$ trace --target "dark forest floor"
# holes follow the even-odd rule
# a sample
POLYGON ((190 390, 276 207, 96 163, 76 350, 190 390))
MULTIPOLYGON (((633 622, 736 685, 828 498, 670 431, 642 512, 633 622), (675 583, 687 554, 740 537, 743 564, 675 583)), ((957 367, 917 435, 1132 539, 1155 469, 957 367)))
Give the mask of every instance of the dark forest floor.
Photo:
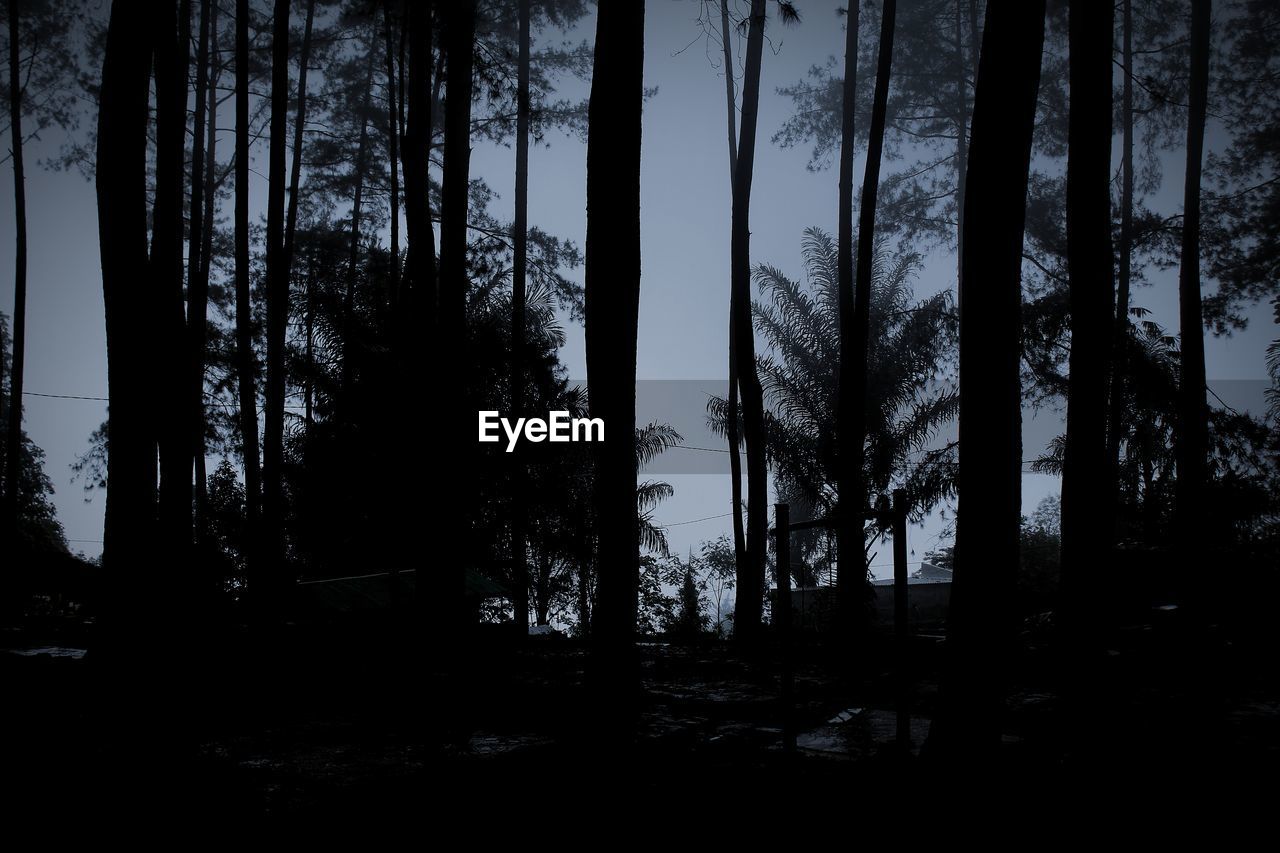
MULTIPOLYGON (((10 634, 0 646, 29 649, 52 643, 49 654, 0 653, 4 695, 0 736, 8 806, 50 811, 106 809, 118 815, 155 812, 208 818, 377 814, 455 816, 601 802, 623 807, 768 803, 813 807, 857 797, 923 797, 946 776, 918 756, 936 703, 941 646, 924 636, 914 641, 913 755, 894 751, 893 673, 875 662, 889 659, 887 640, 868 641, 860 658, 812 642, 796 651, 795 754, 784 754, 777 652, 745 656, 728 644, 643 644, 638 651, 643 690, 637 696, 632 738, 616 738, 617 725, 592 712, 584 685, 585 648, 567 639, 543 638, 517 646, 496 633, 470 644, 466 677, 448 676, 430 648, 425 654, 390 627, 373 623, 340 630, 292 628, 268 642, 232 631, 214 648, 165 654, 139 648, 145 668, 123 675, 100 659, 57 656, 59 637, 10 634)), ((1078 778, 1198 787, 1273 775, 1280 765, 1280 676, 1263 632, 1241 633, 1155 611, 1151 619, 1112 630, 1093 671, 1101 710, 1090 724, 1064 714, 1050 654, 1029 636, 1016 667, 998 765, 962 771, 971 778, 992 774, 1038 786, 1078 778)))

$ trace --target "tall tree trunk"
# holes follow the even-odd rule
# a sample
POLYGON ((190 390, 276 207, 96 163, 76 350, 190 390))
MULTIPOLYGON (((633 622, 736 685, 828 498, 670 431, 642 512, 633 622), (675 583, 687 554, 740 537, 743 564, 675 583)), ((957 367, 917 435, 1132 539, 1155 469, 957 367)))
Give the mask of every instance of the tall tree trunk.
POLYGON ((260 589, 267 597, 265 603, 274 611, 286 583, 285 566, 286 549, 284 525, 284 420, 286 391, 285 350, 289 310, 290 272, 285 246, 286 141, 289 98, 288 47, 289 25, 289 0, 275 0, 273 17, 269 168, 266 237, 267 321, 267 366, 264 438, 264 458, 263 543, 269 565, 263 568, 270 574, 269 589, 260 589))
MULTIPOLYGON (((844 74, 842 89, 841 136, 838 187, 839 200, 837 242, 837 266, 839 313, 840 366, 838 373, 837 420, 839 435, 837 488, 840 499, 840 521, 837 528, 838 576, 841 622, 845 623, 853 613, 854 592, 865 584, 863 519, 858 514, 864 501, 860 495, 859 454, 854 451, 855 421, 862 407, 855 393, 854 371, 865 370, 865 353, 860 361, 854 354, 857 322, 853 253, 854 168, 856 137, 856 98, 859 28, 859 4, 850 3, 846 23, 844 74)), ((866 332, 861 335, 865 347, 866 332)))
POLYGON ((597 601, 592 627, 597 651, 596 679, 622 686, 635 676, 630 658, 638 605, 639 534, 636 511, 635 387, 641 259, 640 244, 640 168, 643 88, 644 2, 599 6, 590 99, 587 162, 587 227, 585 257, 585 326, 590 415, 604 420, 608 440, 590 445, 594 456, 598 554, 597 601))
POLYGON ((284 240, 286 264, 291 272, 295 255, 295 243, 300 201, 300 184, 306 120, 307 90, 315 6, 315 0, 308 0, 304 31, 300 49, 298 87, 293 139, 293 152, 289 188, 289 197, 284 240))
POLYGON ((893 50, 897 0, 884 0, 877 60, 877 71, 865 172, 860 203, 857 266, 852 305, 847 302, 851 294, 843 287, 841 291, 841 363, 838 411, 841 469, 839 485, 841 504, 838 556, 846 615, 850 615, 856 588, 860 591, 865 587, 868 561, 862 513, 868 490, 864 470, 866 431, 867 379, 869 357, 871 281, 874 258, 874 229, 893 50))
POLYGON ((1106 560, 1109 487, 1106 449, 1107 381, 1111 339, 1113 302, 1110 190, 1110 165, 1112 126, 1112 5, 1072 0, 1069 15, 1070 93, 1067 193, 1067 256, 1070 292, 1071 337, 1065 450, 1062 483, 1062 556, 1059 606, 1064 624, 1077 641, 1088 620, 1089 583, 1106 560))
POLYGON ((256 381, 256 360, 253 344, 253 323, 250 293, 249 178, 249 0, 236 0, 235 61, 236 70, 235 93, 236 136, 235 147, 235 202, 234 219, 235 241, 236 338, 239 403, 239 415, 244 463, 246 520, 244 552, 251 581, 259 580, 259 541, 261 490, 261 471, 259 454, 256 381))
POLYGON ((435 243, 429 200, 429 152, 432 141, 432 102, 431 98, 432 38, 431 3, 406 4, 409 33, 409 65, 407 95, 407 128, 400 145, 405 184, 405 209, 407 245, 405 268, 405 298, 410 300, 412 324, 429 331, 434 327, 436 296, 436 274, 435 243))
MULTIPOLYGON (((212 1, 210 16, 212 70, 208 82, 206 134, 204 165, 203 220, 200 255, 199 283, 207 295, 210 274, 217 187, 217 158, 216 154, 218 95, 222 66, 219 55, 218 3, 212 1)), ((207 518, 208 505, 205 426, 206 419, 203 395, 203 363, 206 347, 207 329, 205 325, 193 325, 188 319, 198 340, 194 344, 201 358, 201 366, 197 380, 199 384, 199 407, 197 415, 195 443, 196 487, 196 512, 198 518, 207 518)), ((202 305, 197 303, 196 308, 207 320, 207 297, 202 305)))
POLYGON ((397 97, 397 81, 391 12, 391 0, 384 0, 383 7, 386 83, 388 110, 388 129, 387 133, 390 177, 390 252, 391 274, 389 293, 389 302, 393 309, 398 301, 400 278, 400 202, 398 145, 399 141, 397 97))
POLYGON ((363 194, 368 158, 368 117, 370 110, 374 73, 376 65, 375 41, 370 44, 366 78, 361 113, 361 128, 357 149, 355 167, 355 181, 352 205, 346 287, 343 314, 343 345, 342 384, 347 400, 351 399, 351 387, 354 375, 354 361, 351 357, 355 347, 355 295, 358 276, 363 194))
MULTIPOLYGON (((445 133, 441 209, 441 264, 437 321, 438 363, 446 363, 446 359, 465 360, 467 344, 466 321, 468 278, 466 265, 471 117, 473 82, 473 48, 476 10, 474 0, 462 0, 448 5, 445 29, 448 87, 445 109, 445 133)), ((447 510, 453 525, 452 552, 447 557, 451 562, 440 582, 446 606, 452 609, 452 617, 459 618, 463 612, 465 576, 462 563, 469 548, 466 520, 473 493, 465 487, 447 510)), ((457 378, 456 371, 445 370, 440 373, 443 397, 465 407, 467 390, 457 378)), ((459 447, 465 455, 474 445, 459 426, 447 426, 441 438, 447 445, 459 447)))
POLYGON ((1190 95, 1186 149, 1186 165, 1179 284, 1181 347, 1178 431, 1175 447, 1177 463, 1176 500, 1179 537, 1186 546, 1196 545, 1202 538, 1205 525, 1204 491, 1207 475, 1208 439, 1206 384, 1200 274, 1200 209, 1202 165, 1207 105, 1211 0, 1191 0, 1191 30, 1190 95))
POLYGON ((747 55, 743 78, 743 93, 738 155, 735 165, 731 235, 731 315, 733 326, 733 340, 737 353, 737 378, 742 400, 748 483, 748 507, 747 532, 748 571, 738 577, 735 616, 735 638, 748 643, 757 639, 760 631, 767 544, 767 470, 765 441, 763 392, 756 365, 754 332, 751 319, 750 225, 749 221, 766 8, 765 0, 752 0, 748 30, 747 55))
MULTIPOLYGON (((743 505, 741 443, 739 424, 739 393, 737 369, 737 349, 732 310, 729 319, 728 341, 729 366, 728 410, 729 416, 726 420, 726 434, 729 450, 734 551, 738 576, 750 574, 742 509, 743 505)), ((726 89, 727 131, 731 189, 732 194, 737 158, 737 143, 736 136, 737 114, 734 80, 734 65, 728 9, 728 0, 720 0, 722 45, 723 49, 726 89)))
POLYGON ((1121 444, 1124 438, 1124 422, 1130 334, 1129 311, 1133 239, 1134 161, 1133 61, 1131 0, 1123 0, 1122 47, 1122 77, 1121 218, 1119 237, 1118 266, 1109 404, 1107 444, 1107 461, 1111 485, 1109 505, 1112 520, 1106 531, 1109 541, 1114 544, 1119 532, 1116 522, 1120 507, 1120 484, 1119 477, 1121 444))
MULTIPOLYGON (((211 218, 206 221, 204 195, 206 191, 212 196, 215 188, 206 185, 206 126, 213 118, 209 109, 209 48, 211 17, 217 4, 207 0, 201 0, 196 62, 195 102, 190 181, 191 188, 187 278, 188 292, 187 325, 190 373, 189 453, 195 465, 196 477, 194 530, 196 542, 202 542, 207 514, 207 494, 203 463, 204 447, 204 375, 207 328, 208 282, 204 254, 204 231, 212 226, 211 218)), ((211 98, 216 103, 216 91, 211 98)))
MULTIPOLYGON (((183 204, 190 31, 190 5, 184 0, 177 7, 172 3, 158 4, 152 31, 154 35, 156 151, 154 201, 150 269, 153 327, 152 340, 158 343, 157 364, 162 394, 175 394, 184 399, 183 389, 189 388, 188 351, 183 289, 183 204)), ((159 519, 161 540, 171 557, 183 559, 192 539, 192 464, 189 411, 184 405, 156 405, 154 425, 157 433, 160 467, 159 519)))
POLYGON ((23 158, 22 95, 20 56, 20 0, 9 0, 9 106, 14 187, 15 237, 15 303, 13 315, 9 420, 5 446, 6 458, 4 489, 5 517, 0 526, 11 525, 11 535, 16 537, 20 507, 21 452, 27 277, 27 247, 25 177, 23 158))
MULTIPOLYGON (((526 295, 528 216, 528 164, 530 125, 530 63, 531 35, 530 30, 531 0, 518 0, 519 34, 514 226, 513 224, 512 323, 510 389, 512 417, 522 417, 524 413, 523 393, 526 340, 526 295)), ((527 522, 527 474, 522 456, 517 453, 513 459, 511 537, 512 579, 515 590, 514 615, 518 630, 526 635, 529 624, 526 536, 527 522)))
MULTIPOLYGON (((148 348, 147 295, 137 284, 139 272, 147 268, 147 146, 151 51, 147 10, 134 3, 116 0, 111 9, 100 92, 95 173, 106 331, 110 405, 108 419, 110 442, 103 562, 114 582, 146 592, 151 576, 148 558, 153 540, 156 493, 156 444, 149 424, 152 362, 148 348)), ((143 608, 126 590, 117 590, 125 607, 143 608)))
POLYGON ((1021 505, 1021 401, 1019 371, 1021 316, 1020 274, 1027 185, 1044 32, 1045 0, 991 0, 987 7, 970 142, 964 237, 965 264, 961 282, 959 503, 955 566, 948 626, 948 665, 942 685, 941 706, 930 733, 929 752, 951 758, 990 754, 999 746, 1001 694, 1013 639, 1012 598, 1018 564, 1021 505))

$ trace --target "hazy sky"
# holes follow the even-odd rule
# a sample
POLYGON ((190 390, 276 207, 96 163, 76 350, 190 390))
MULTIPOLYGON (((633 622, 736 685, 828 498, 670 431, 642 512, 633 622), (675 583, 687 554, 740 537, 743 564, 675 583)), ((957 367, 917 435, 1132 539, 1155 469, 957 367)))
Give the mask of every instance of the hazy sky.
MULTIPOLYGON (((650 0, 646 20, 645 83, 659 90, 645 108, 642 174, 643 267, 638 362, 639 379, 725 380, 726 369, 730 207, 724 85, 715 48, 704 45, 695 22, 701 5, 695 0, 650 0)), ((42 170, 36 161, 55 152, 63 140, 58 130, 28 148, 29 286, 26 389, 35 393, 105 397, 107 392, 104 330, 94 190, 79 174, 42 170)), ((752 212, 752 261, 773 263, 793 278, 803 276, 800 247, 803 228, 815 225, 834 232, 837 215, 836 172, 807 172, 808 148, 781 150, 768 141, 792 110, 789 102, 774 91, 803 77, 809 66, 843 52, 842 20, 835 15, 836 3, 802 0, 803 24, 793 28, 774 27, 765 51, 752 212)), ((99 554, 105 496, 97 492, 88 504, 69 467, 105 414, 105 403, 29 396, 24 400, 26 432, 47 453, 46 470, 55 485, 58 510, 74 549, 99 554)), ((530 155, 530 222, 582 245, 585 233, 585 145, 557 134, 530 155)), ((726 455, 714 454, 725 474, 668 474, 676 460, 666 460, 660 476, 675 485, 676 494, 656 511, 658 522, 671 524, 670 541, 677 552, 732 529, 728 518, 679 523, 730 512, 726 455)), ((1207 340, 1207 371, 1210 379, 1264 379, 1264 348, 1276 334, 1268 308, 1255 308, 1250 329, 1231 338, 1207 340)), ((512 150, 483 143, 473 151, 472 168, 500 194, 492 209, 499 218, 510 217, 514 160, 512 150)), ((14 221, 12 209, 12 172, 7 163, 0 175, 0 310, 12 314, 14 221)), ((1177 330, 1176 273, 1153 276, 1154 286, 1138 290, 1133 298, 1170 329, 1177 330)), ((954 286, 954 258, 934 253, 916 284, 917 297, 954 286)), ((582 328, 572 325, 562 357, 573 377, 585 377, 582 328)), ((1058 489, 1056 478, 1028 474, 1024 480, 1024 512, 1058 489)), ((1178 156, 1169 161, 1165 189, 1157 201, 1175 213, 1182 192, 1178 156)), ((915 561, 935 543, 941 524, 936 518, 909 533, 915 561)), ((256 209, 265 205, 266 181, 255 171, 251 188, 256 209)), ((586 95, 586 84, 572 81, 561 88, 566 95, 586 95)), ((232 128, 221 127, 220 152, 230 151, 232 128)), ((595 21, 589 17, 574 38, 591 38, 595 21)), ((475 412, 456 413, 471 422, 475 412)))

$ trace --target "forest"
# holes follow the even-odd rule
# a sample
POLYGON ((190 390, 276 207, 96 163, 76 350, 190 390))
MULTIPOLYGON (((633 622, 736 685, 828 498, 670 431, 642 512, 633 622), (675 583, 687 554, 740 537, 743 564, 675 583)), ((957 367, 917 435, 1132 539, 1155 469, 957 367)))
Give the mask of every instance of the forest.
POLYGON ((598 801, 629 811, 695 801, 742 826, 758 802, 818 812, 857 800, 905 806, 906 792, 982 779, 1018 798, 1047 785, 1141 785, 1183 793, 1275 769, 1280 753, 1280 679, 1270 655, 1280 602, 1280 4, 1262 0, 448 0, 1 0, 3 166, 13 202, 0 204, 0 326, 0 758, 4 801, 37 815, 67 809, 208 823, 362 815, 449 819, 493 809, 546 815, 598 801))

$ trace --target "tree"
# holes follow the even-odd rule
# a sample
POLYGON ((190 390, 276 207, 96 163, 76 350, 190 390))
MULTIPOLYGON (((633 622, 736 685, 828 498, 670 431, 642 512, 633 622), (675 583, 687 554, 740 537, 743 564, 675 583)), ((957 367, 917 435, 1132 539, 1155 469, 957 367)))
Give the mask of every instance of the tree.
MULTIPOLYGON (((959 400, 945 372, 955 346, 955 305, 947 292, 915 301, 910 281, 920 270, 920 258, 912 253, 892 258, 881 248, 869 276, 866 420, 866 451, 858 484, 862 491, 844 499, 864 507, 895 485, 906 488, 912 515, 918 519, 954 490, 954 444, 931 450, 927 447, 939 430, 955 417, 959 400)), ((766 445, 774 466, 776 492, 792 505, 796 519, 836 513, 842 496, 837 445, 840 300, 839 249, 831 237, 817 228, 809 228, 803 246, 808 286, 763 263, 757 267, 754 280, 762 298, 752 306, 755 326, 769 349, 757 361, 771 415, 766 422, 766 445)), ((735 410, 727 400, 714 398, 708 404, 709 424, 723 434, 735 410)), ((797 543, 816 547, 817 539, 807 542, 797 533, 797 543)))
POLYGON ((11 135, 11 155, 13 163, 15 227, 15 295, 13 340, 7 427, 5 446, 6 461, 3 484, 5 504, 4 518, 0 522, 0 528, 17 530, 19 507, 19 483, 21 475, 22 423, 26 311, 27 233, 22 121, 23 112, 21 67, 20 4, 17 0, 9 0, 9 66, 8 107, 11 135))
POLYGON ((239 426, 243 450, 245 486, 246 538, 248 542, 247 571, 255 584, 261 578, 257 542, 260 534, 261 464, 259 457, 256 381, 257 364, 254 352, 250 280, 249 185, 249 0, 237 0, 235 27, 235 203, 234 220, 235 242, 235 312, 236 364, 238 375, 239 426))
MULTIPOLYGON (((838 489, 845 499, 838 508, 838 543, 842 607, 848 616, 852 611, 855 582, 860 584, 866 574, 862 473, 866 436, 869 329, 877 197, 893 51, 896 1, 885 0, 883 7, 876 82, 860 212, 856 280, 852 276, 852 187, 854 82, 850 73, 844 90, 845 108, 850 115, 843 120, 841 147, 840 216, 838 259, 840 303, 840 364, 838 396, 838 489)), ((856 21, 847 43, 853 45, 853 58, 846 56, 846 67, 856 63, 856 21)))
MULTIPOLYGON (((753 174, 766 8, 766 0, 752 0, 748 26, 747 55, 743 75, 743 91, 737 155, 734 162, 733 202, 731 232, 731 341, 736 351, 736 376, 743 407, 743 434, 746 446, 748 486, 748 512, 746 536, 747 564, 739 569, 735 638, 747 642, 755 641, 760 629, 767 546, 767 465, 764 442, 764 415, 763 392, 756 369, 754 340, 751 327, 750 297, 750 203, 753 174)), ((795 9, 786 3, 779 3, 784 22, 798 20, 795 9)))
POLYGON ((627 683, 626 662, 634 631, 637 602, 637 558, 639 547, 635 518, 636 448, 634 441, 636 355, 640 278, 640 155, 643 90, 644 3, 601 4, 598 13, 590 102, 587 160, 587 221, 585 283, 586 357, 591 417, 601 417, 615 439, 594 443, 596 528, 599 567, 596 608, 591 620, 597 656, 596 673, 602 685, 627 683))
POLYGON ((260 588, 258 594, 269 608, 279 596, 285 576, 284 505, 284 422, 286 383, 284 358, 290 299, 290 263, 285 238, 286 136, 289 93, 288 54, 289 0, 276 0, 274 5, 271 54, 272 58, 266 250, 267 306, 267 367, 263 475, 263 559, 269 562, 269 577, 263 576, 270 588, 260 588))
POLYGON ((1067 195, 1067 230, 1070 289, 1071 342, 1066 437, 1062 491, 1063 560, 1061 610, 1065 622, 1073 629, 1083 629, 1086 620, 1088 578, 1104 560, 1110 522, 1107 511, 1112 490, 1106 481, 1111 469, 1107 455, 1107 386, 1112 334, 1113 287, 1110 200, 1112 124, 1111 45, 1113 25, 1111 8, 1076 0, 1070 7, 1070 71, 1071 89, 1067 195))
POLYGON ((999 746, 1001 685, 1013 635, 1009 603, 1018 566, 1021 477, 1020 274, 1028 176, 1044 29, 1045 3, 1020 0, 992 0, 987 7, 970 146, 965 205, 964 262, 960 290, 960 443, 956 559, 948 626, 949 665, 942 687, 941 706, 930 733, 930 751, 946 757, 987 754, 999 746))
MULTIPOLYGON (((524 410, 522 396, 525 329, 528 222, 528 163, 530 128, 530 36, 531 0, 518 0, 519 41, 515 183, 515 212, 513 229, 512 312, 512 351, 510 375, 512 414, 522 418, 524 410)), ((528 588, 526 544, 526 522, 525 473, 520 460, 515 459, 513 474, 515 478, 511 525, 513 576, 517 589, 515 613, 517 625, 527 633, 529 619, 527 594, 520 594, 528 588)))
POLYGON ((1203 501, 1208 453, 1208 432, 1200 267, 1201 178, 1208 90, 1210 21, 1210 0, 1191 0, 1191 19, 1190 105, 1188 111, 1182 235, 1179 274, 1179 310, 1181 337, 1179 432, 1176 446, 1178 465, 1177 493, 1179 525, 1185 544, 1191 545, 1198 541, 1197 524, 1206 508, 1203 501))
POLYGON ((154 535, 156 488, 156 447, 151 428, 151 361, 146 348, 148 303, 145 292, 136 286, 137 271, 147 268, 146 158, 150 47, 140 40, 149 33, 146 11, 132 2, 113 2, 110 15, 100 91, 95 168, 108 360, 110 456, 108 462, 109 486, 104 534, 103 565, 123 580, 144 589, 148 551, 154 535))
MULTIPOLYGON (((467 247, 469 170, 473 73, 473 45, 475 25, 475 2, 470 1, 448 5, 444 35, 447 64, 448 93, 445 108, 443 184, 441 194, 441 267, 439 285, 437 325, 438 365, 467 356, 467 298, 468 294, 467 247)), ((461 558, 464 548, 456 543, 457 553, 447 555, 454 563, 444 581, 447 599, 461 617, 465 578, 461 558)), ((442 370, 441 381, 446 399, 465 399, 464 388, 451 370, 442 370)), ((445 437, 456 441, 459 448, 472 447, 459 429, 445 437)), ((460 525, 455 532, 455 538, 465 534, 465 527, 460 525)), ((463 500, 472 496, 464 491, 463 500)))

